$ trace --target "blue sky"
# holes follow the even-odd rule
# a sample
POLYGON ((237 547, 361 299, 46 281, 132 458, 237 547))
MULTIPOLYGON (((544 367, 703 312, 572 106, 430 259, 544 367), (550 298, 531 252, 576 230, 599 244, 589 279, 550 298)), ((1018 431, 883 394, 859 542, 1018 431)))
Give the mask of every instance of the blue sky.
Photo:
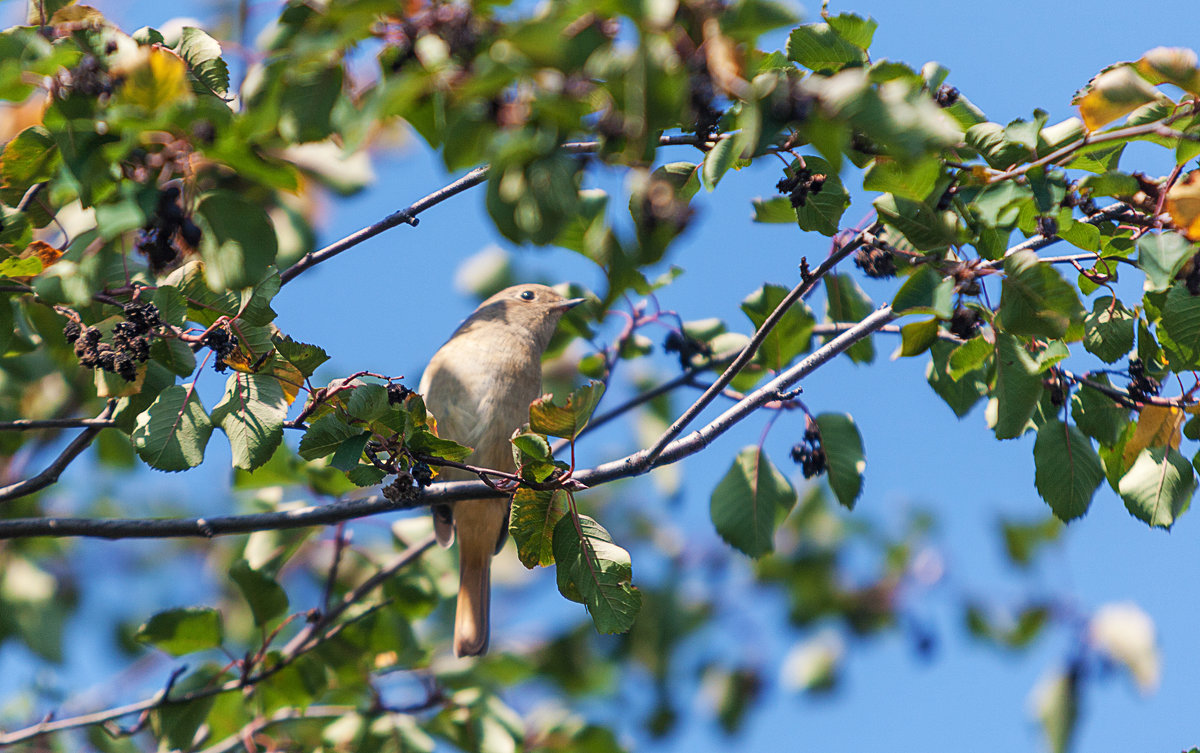
MULTIPOLYGON (((734 746, 745 750, 809 748, 826 751, 1024 750, 1043 746, 1027 711, 1027 695, 1040 676, 1065 658, 1072 636, 1058 630, 1027 654, 1013 655, 983 647, 966 637, 950 602, 963 593, 1015 598, 1030 592, 1070 598, 1081 615, 1111 601, 1135 601, 1155 619, 1164 660, 1163 682, 1155 694, 1143 698, 1121 674, 1089 685, 1076 742, 1078 751, 1179 750, 1200 743, 1200 651, 1194 630, 1200 619, 1196 513, 1185 515, 1170 534, 1150 530, 1129 516, 1119 499, 1104 485, 1086 517, 1070 526, 1063 541, 1031 575, 1016 575, 1004 565, 996 523, 1000 516, 1034 519, 1047 513, 1033 487, 1032 438, 998 443, 986 427, 980 406, 960 422, 924 383, 925 358, 888 361, 893 342, 881 336, 877 363, 865 368, 840 359, 804 382, 806 404, 815 411, 850 411, 865 437, 868 463, 865 493, 853 515, 896 524, 911 507, 930 507, 941 519, 938 547, 948 566, 947 580, 921 608, 944 640, 934 662, 921 662, 901 636, 851 646, 843 683, 833 698, 809 700, 773 689, 734 746)), ((988 4, 941 1, 862 0, 832 8, 873 16, 879 23, 871 55, 919 65, 933 59, 950 69, 950 80, 994 121, 1004 123, 1042 107, 1054 123, 1074 114, 1069 97, 1102 67, 1159 45, 1200 46, 1200 20, 1193 0, 1137 4, 1107 0, 1087 4, 1022 0, 988 4)), ((298 339, 323 344, 333 357, 330 371, 406 374, 414 386, 423 364, 473 303, 453 286, 458 263, 492 244, 508 248, 490 228, 479 190, 423 214, 419 228, 397 228, 296 279, 276 302, 280 328, 298 339)), ((764 282, 794 285, 800 255, 819 260, 828 250, 828 240, 789 227, 752 225, 749 199, 773 194, 773 167, 729 173, 715 194, 698 196, 699 218, 669 260, 688 270, 660 299, 688 320, 716 316, 744 329, 738 302, 764 282)), ((351 200, 330 200, 319 243, 335 240, 423 196, 449 180, 416 140, 379 160, 375 186, 351 200)), ((736 450, 757 440, 763 424, 752 419, 687 465, 682 517, 695 526, 698 545, 711 545, 716 535, 704 527, 709 493, 736 450)), ((603 278, 578 257, 566 251, 511 249, 518 265, 532 274, 573 279, 596 288, 603 278)), ((145 24, 161 26, 176 2, 94 2, 129 31, 145 24)), ((778 620, 762 619, 738 637, 781 657, 795 636, 777 631, 778 620)), ((710 723, 698 722, 672 741, 671 749, 709 751, 727 747, 710 723)), ((804 428, 785 416, 771 432, 766 449, 796 481, 785 453, 804 428)), ((895 286, 867 280, 862 286, 878 303, 887 300, 895 286)), ((852 224, 865 214, 870 202, 858 194, 845 219, 852 224)), ((595 184, 618 192, 622 185, 613 175, 595 175, 595 184)), ((178 488, 181 477, 155 477, 154 488, 178 488)), ((664 159, 697 159, 697 153, 682 148, 664 159)), ((1162 161, 1143 164, 1150 174, 1165 172, 1162 161)), ((1129 150, 1126 169, 1148 151, 1129 150)), ((276 5, 260 2, 258 12, 267 17, 276 5)), ((494 627, 503 643, 504 614, 494 627)), ((593 460, 606 459, 598 441, 593 460)))

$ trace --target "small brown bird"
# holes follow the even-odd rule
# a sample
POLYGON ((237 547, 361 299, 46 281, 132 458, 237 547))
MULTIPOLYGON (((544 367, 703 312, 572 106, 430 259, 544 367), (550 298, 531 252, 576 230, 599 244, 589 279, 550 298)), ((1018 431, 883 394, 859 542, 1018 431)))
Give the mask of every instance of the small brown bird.
MULTIPOLYGON (((486 468, 511 471, 515 468, 509 439, 515 430, 529 421, 529 405, 541 395, 541 358, 563 313, 585 299, 565 299, 546 285, 530 284, 508 287, 481 303, 434 355, 418 386, 437 423, 438 435, 475 449, 466 463, 486 468)), ((511 499, 485 498, 459 501, 433 509, 438 541, 448 547, 458 533, 460 578, 453 647, 457 656, 485 654, 488 646, 491 560, 505 542, 511 499)), ((476 475, 458 469, 443 468, 442 475, 445 480, 476 479, 476 475)))

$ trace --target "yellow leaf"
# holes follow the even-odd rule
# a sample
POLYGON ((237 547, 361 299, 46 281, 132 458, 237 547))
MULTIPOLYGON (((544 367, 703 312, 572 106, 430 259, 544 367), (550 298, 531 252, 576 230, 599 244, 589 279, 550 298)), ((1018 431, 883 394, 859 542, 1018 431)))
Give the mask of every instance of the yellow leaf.
POLYGON ((1196 52, 1187 48, 1179 48, 1157 47, 1146 53, 1137 63, 1138 69, 1146 79, 1154 83, 1171 83, 1192 94, 1200 94, 1200 71, 1196 52))
POLYGON ((1142 450, 1151 447, 1169 447, 1178 449, 1181 441, 1181 429, 1186 416, 1186 412, 1177 407, 1169 407, 1153 405, 1147 405, 1141 410, 1134 433, 1124 448, 1123 457, 1124 465, 1129 468, 1142 450))
POLYGON ((1094 78, 1077 102, 1087 130, 1092 131, 1158 98, 1159 92, 1144 79, 1135 72, 1132 66, 1126 64, 1105 71, 1094 78))
POLYGON ((1200 171, 1192 171, 1175 184, 1168 192, 1165 205, 1166 212, 1171 216, 1174 225, 1191 241, 1200 241, 1200 171))
POLYGON ((121 96, 124 101, 154 111, 172 103, 192 96, 192 89, 187 79, 187 64, 173 53, 159 47, 141 48, 140 60, 131 66, 121 90, 121 96))

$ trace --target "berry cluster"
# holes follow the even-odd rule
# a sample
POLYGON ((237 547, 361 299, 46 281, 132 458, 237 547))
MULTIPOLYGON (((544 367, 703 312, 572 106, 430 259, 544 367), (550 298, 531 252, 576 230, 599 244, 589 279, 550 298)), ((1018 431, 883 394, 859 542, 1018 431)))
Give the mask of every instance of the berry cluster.
POLYGON ((663 347, 665 352, 673 352, 678 354, 681 367, 685 369, 692 367, 692 358, 697 355, 707 357, 712 354, 710 345, 679 331, 670 331, 664 341, 663 347))
POLYGON ((112 76, 95 55, 87 54, 82 57, 77 65, 70 69, 61 70, 51 83, 51 90, 54 96, 60 99, 64 99, 73 94, 91 98, 107 97, 112 94, 120 80, 112 76))
POLYGON ((459 3, 439 3, 432 4, 399 18, 392 18, 383 31, 383 35, 389 46, 387 57, 391 70, 396 71, 416 56, 416 41, 424 35, 433 35, 440 38, 450 50, 451 56, 460 60, 469 60, 473 58, 482 37, 482 26, 467 4, 459 3))
POLYGON ((1146 374, 1144 363, 1139 359, 1134 358, 1129 360, 1128 372, 1131 380, 1127 390, 1135 400, 1142 401, 1149 397, 1158 395, 1161 389, 1161 383, 1156 379, 1146 374))
POLYGON ((133 382, 137 377, 138 366, 150 358, 150 338, 162 323, 158 310, 152 303, 131 302, 122 307, 126 319, 115 324, 112 330, 111 342, 105 342, 101 333, 97 328, 89 326, 85 327, 75 320, 68 321, 63 330, 65 339, 74 346, 74 351, 81 365, 88 368, 96 368, 117 374, 127 381, 133 382))
POLYGON ((160 192, 155 214, 147 225, 143 228, 137 243, 137 249, 147 255, 152 271, 159 272, 172 264, 178 258, 178 250, 174 241, 177 235, 190 247, 197 247, 201 238, 201 230, 184 212, 178 202, 181 192, 177 186, 169 186, 160 192))
POLYGON ((410 395, 415 394, 413 390, 401 384, 388 384, 387 388, 388 405, 395 405, 404 402, 410 395))
POLYGON ((385 498, 396 503, 416 499, 422 489, 429 486, 433 480, 433 472, 430 466, 422 461, 413 464, 411 470, 400 470, 389 484, 382 489, 382 493, 385 498))
POLYGON ((938 106, 943 108, 950 107, 957 103, 961 94, 958 89, 952 86, 946 85, 941 85, 934 94, 934 101, 938 106))
POLYGON ((818 194, 823 186, 827 176, 823 174, 813 174, 808 168, 800 168, 793 174, 789 174, 778 182, 776 186, 778 193, 787 194, 793 208, 803 207, 806 203, 808 196, 818 194))
POLYGON ((806 429, 803 440, 791 449, 791 457, 794 462, 799 465, 805 478, 812 478, 824 472, 827 467, 826 455, 821 445, 820 434, 814 423, 810 420, 806 429))
POLYGON ((878 279, 891 278, 895 276, 897 271, 893 254, 890 249, 883 245, 871 244, 861 248, 854 254, 854 262, 868 277, 878 279))
POLYGON ((950 320, 949 331, 956 336, 964 340, 972 338, 982 325, 982 318, 979 312, 974 309, 959 305, 955 310, 950 320))
POLYGON ((1059 228, 1058 222, 1055 217, 1047 216, 1041 216, 1036 219, 1036 225, 1038 233, 1043 237, 1050 238, 1057 235, 1059 228))
POLYGON ((213 368, 219 373, 223 373, 228 366, 226 359, 237 350, 239 343, 238 337, 225 327, 216 327, 207 333, 200 341, 200 345, 210 348, 216 356, 213 368))

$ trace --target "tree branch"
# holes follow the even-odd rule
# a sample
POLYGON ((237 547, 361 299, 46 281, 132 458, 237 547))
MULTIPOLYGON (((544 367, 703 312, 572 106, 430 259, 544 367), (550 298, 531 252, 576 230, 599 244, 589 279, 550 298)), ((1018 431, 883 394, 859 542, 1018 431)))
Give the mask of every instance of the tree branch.
POLYGON ((835 250, 810 274, 806 275, 798 285, 793 288, 757 330, 749 343, 719 377, 659 438, 640 460, 640 473, 649 470, 670 442, 678 436, 725 388, 745 367, 753 358, 771 331, 793 305, 812 291, 818 282, 838 263, 873 238, 879 227, 878 222, 857 233, 854 238, 835 250))
POLYGON ((95 420, 98 424, 90 425, 81 432, 47 468, 35 476, 10 485, 0 489, 0 502, 12 500, 38 491, 55 483, 70 463, 87 448, 103 428, 112 424, 108 420, 115 409, 117 400, 110 399, 95 420))
POLYGON ((0 422, 0 431, 20 431, 50 429, 85 428, 91 427, 102 428, 111 428, 116 426, 116 422, 111 419, 78 417, 80 418, 22 419, 4 422, 0 422))
POLYGON ((199 689, 171 697, 169 686, 148 699, 114 708, 53 721, 48 720, 8 733, 0 733, 0 748, 56 732, 100 724, 132 714, 150 711, 163 706, 186 703, 202 698, 245 689, 271 676, 338 633, 342 625, 335 625, 325 632, 321 632, 349 607, 401 569, 416 561, 437 539, 431 534, 395 557, 392 561, 345 596, 339 604, 303 630, 284 647, 278 662, 247 677, 238 677, 216 686, 199 689))
MULTIPOLYGON (((474 169, 451 183, 375 223, 350 234, 319 250, 307 254, 279 274, 284 285, 306 270, 394 227, 405 224, 415 227, 419 224, 418 215, 452 197, 486 181, 491 166, 484 165, 474 169)), ((708 142, 693 135, 660 136, 659 146, 691 145, 699 147, 708 142)), ((595 152, 599 147, 599 141, 565 143, 561 147, 566 151, 577 154, 595 152)), ((723 134, 711 137, 708 141, 716 141, 728 136, 723 134)))
MULTIPOLYGON (((414 499, 394 502, 379 495, 280 512, 186 519, 33 518, 0 520, 0 540, 38 536, 66 537, 75 536, 111 539, 146 538, 205 537, 331 524, 346 520, 471 498, 505 496, 480 480, 434 483, 414 499)), ((572 480, 588 487, 643 473, 649 468, 674 463, 702 450, 717 437, 767 403, 777 400, 789 387, 863 338, 881 329, 896 317, 889 306, 884 306, 795 364, 762 387, 736 403, 706 426, 666 445, 655 458, 648 460, 650 448, 572 475, 572 480)))

